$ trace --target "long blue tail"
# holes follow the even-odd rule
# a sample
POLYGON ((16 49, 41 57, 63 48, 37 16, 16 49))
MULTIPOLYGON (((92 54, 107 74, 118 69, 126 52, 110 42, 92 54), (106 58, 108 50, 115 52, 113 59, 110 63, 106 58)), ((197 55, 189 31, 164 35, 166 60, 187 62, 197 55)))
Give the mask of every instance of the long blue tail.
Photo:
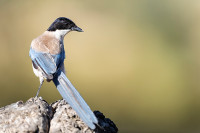
POLYGON ((91 129, 95 129, 95 125, 93 124, 98 124, 98 120, 97 119, 93 113, 90 108, 84 100, 80 95, 79 93, 74 87, 66 76, 62 71, 58 70, 58 71, 54 77, 53 81, 62 97, 67 101, 76 112, 79 116, 91 129))

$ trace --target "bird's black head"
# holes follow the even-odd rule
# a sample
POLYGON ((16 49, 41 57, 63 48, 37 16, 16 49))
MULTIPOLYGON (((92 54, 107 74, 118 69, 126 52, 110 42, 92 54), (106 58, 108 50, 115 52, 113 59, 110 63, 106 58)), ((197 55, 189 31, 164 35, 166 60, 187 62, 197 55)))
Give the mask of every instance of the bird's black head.
POLYGON ((67 18, 63 17, 60 17, 56 19, 47 30, 48 31, 64 30, 70 30, 74 31, 83 32, 83 30, 77 26, 76 25, 74 22, 67 18))

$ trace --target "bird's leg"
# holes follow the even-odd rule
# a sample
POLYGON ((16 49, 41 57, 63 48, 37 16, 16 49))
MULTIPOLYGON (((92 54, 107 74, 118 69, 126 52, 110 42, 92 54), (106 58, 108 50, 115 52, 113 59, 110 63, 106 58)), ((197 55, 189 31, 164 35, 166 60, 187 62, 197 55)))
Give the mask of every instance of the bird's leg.
POLYGON ((36 97, 38 97, 40 89, 41 88, 44 81, 44 79, 42 78, 40 78, 40 85, 37 92, 36 97))

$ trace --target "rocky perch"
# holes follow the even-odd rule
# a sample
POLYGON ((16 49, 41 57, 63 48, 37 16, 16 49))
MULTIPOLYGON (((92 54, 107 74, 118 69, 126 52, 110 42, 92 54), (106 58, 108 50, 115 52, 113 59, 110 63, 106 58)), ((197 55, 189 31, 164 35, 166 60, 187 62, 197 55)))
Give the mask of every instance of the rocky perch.
POLYGON ((93 111, 96 116, 99 122, 99 126, 94 130, 92 130, 86 125, 84 123, 77 115, 75 111, 70 107, 71 106, 64 101, 66 100, 59 100, 49 105, 46 101, 40 97, 38 98, 31 98, 25 103, 22 102, 24 101, 19 101, 15 103, 8 105, 4 107, 0 108, 0 133, 6 132, 10 133, 11 132, 36 133, 91 133, 117 133, 118 129, 114 123, 109 119, 105 117, 102 113, 98 111, 93 111))

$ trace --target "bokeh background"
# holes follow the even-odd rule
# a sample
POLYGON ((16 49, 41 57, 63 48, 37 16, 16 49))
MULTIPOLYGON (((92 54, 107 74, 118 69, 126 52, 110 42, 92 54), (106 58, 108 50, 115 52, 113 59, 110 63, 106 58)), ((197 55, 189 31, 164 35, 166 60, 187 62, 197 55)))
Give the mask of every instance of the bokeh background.
MULTIPOLYGON (((62 16, 70 18, 80 27, 85 31, 83 33, 73 32, 69 33, 65 38, 66 59, 65 63, 68 77, 84 98, 93 110, 99 110, 116 123, 120 133, 200 133, 200 22, 200 1, 196 0, 189 1, 185 0, 100 0, 78 0, 74 1, 70 0, 46 0, 42 1, 36 0, 32 1, 24 0, 0 0, 0 105, 1 107, 19 100, 25 101, 31 97, 35 96, 37 89, 39 85, 39 81, 32 72, 31 61, 29 57, 29 50, 32 39, 43 33, 56 18, 62 16)), ((53 83, 47 83, 45 82, 40 92, 41 96, 50 103, 61 98, 53 83)))

